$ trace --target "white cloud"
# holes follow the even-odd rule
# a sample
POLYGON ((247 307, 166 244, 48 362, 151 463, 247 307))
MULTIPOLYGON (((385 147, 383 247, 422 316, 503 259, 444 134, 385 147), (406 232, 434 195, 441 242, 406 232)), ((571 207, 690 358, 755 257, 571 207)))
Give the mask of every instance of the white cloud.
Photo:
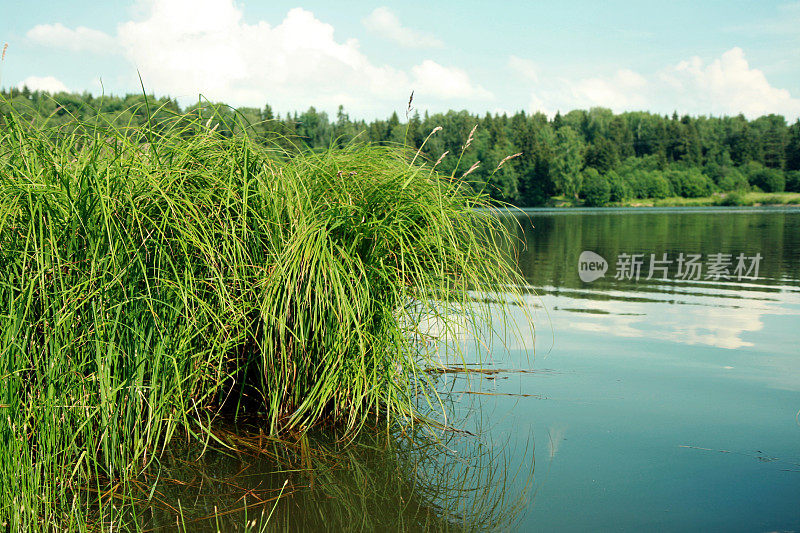
POLYGON ((703 109, 705 113, 716 114, 736 114, 740 112, 749 117, 754 117, 770 113, 777 113, 792 117, 800 116, 800 99, 792 97, 788 90, 772 87, 761 70, 750 67, 741 48, 737 47, 727 51, 707 65, 697 56, 660 72, 659 78, 668 84, 674 91, 676 96, 687 109, 703 109))
POLYGON ((528 109, 532 112, 540 112, 544 113, 549 116, 553 116, 559 109, 554 109, 547 105, 545 103, 536 93, 532 93, 530 97, 529 105, 528 109))
POLYGON ((412 67, 412 73, 414 77, 414 85, 420 93, 436 96, 445 99, 455 98, 466 99, 493 99, 493 95, 482 87, 473 85, 465 71, 454 67, 445 67, 431 60, 425 60, 419 65, 412 67))
POLYGON ((356 40, 336 41, 333 26, 317 20, 311 12, 298 8, 292 9, 280 24, 273 27, 263 21, 250 25, 243 22, 241 13, 230 0, 222 1, 201 0, 200 5, 191 0, 170 1, 154 0, 148 18, 140 22, 127 22, 119 27, 119 39, 127 56, 140 70, 147 85, 180 96, 196 95, 199 91, 208 97, 236 104, 262 104, 268 100, 279 108, 298 101, 330 108, 341 102, 347 105, 381 98, 401 102, 411 90, 407 75, 393 68, 373 65, 360 51, 356 40), (177 26, 175 13, 192 12, 193 16, 183 18, 177 26))
POLYGON ((101 31, 81 26, 73 30, 60 23, 44 24, 36 25, 26 33, 26 37, 37 44, 57 48, 61 48, 76 52, 88 51, 95 53, 105 53, 114 52, 117 48, 116 43, 112 37, 101 31))
POLYGON ((528 59, 521 58, 512 54, 508 60, 508 67, 526 80, 533 82, 539 81, 538 70, 534 62, 528 59))
POLYGON ((570 92, 573 99, 587 103, 582 107, 605 106, 615 110, 632 109, 645 109, 648 105, 648 99, 645 94, 649 87, 648 81, 642 76, 630 70, 620 69, 612 77, 608 78, 595 77, 581 80, 571 85, 570 92))
POLYGON ((773 87, 762 71, 750 66, 742 49, 735 47, 708 63, 696 56, 646 76, 628 69, 620 69, 611 75, 574 79, 553 79, 543 76, 543 82, 531 84, 531 111, 542 110, 552 115, 552 110, 567 110, 597 106, 607 107, 617 112, 628 110, 646 110, 663 113, 679 112, 700 115, 735 115, 741 113, 750 118, 772 113, 781 114, 791 121, 800 116, 800 98, 793 97, 788 90, 773 87))
POLYGON ((442 47, 443 43, 438 39, 430 35, 422 33, 402 25, 398 17, 387 7, 378 7, 361 21, 367 29, 380 34, 386 38, 406 47, 413 48, 433 48, 442 47))
MULTIPOLYGON (((138 86, 137 69, 141 73, 147 89, 176 97, 184 104, 196 101, 198 94, 234 105, 262 106, 268 101, 275 109, 286 110, 313 105, 330 112, 343 103, 353 117, 384 116, 391 109, 402 109, 412 88, 421 106, 455 108, 462 106, 487 109, 496 107, 495 96, 456 65, 444 65, 422 55, 413 67, 403 69, 376 62, 361 50, 358 40, 338 37, 334 28, 303 8, 293 8, 277 25, 264 21, 246 22, 241 9, 231 0, 138 0, 138 18, 120 24, 113 36, 87 27, 69 28, 59 23, 36 26, 26 33, 29 40, 38 44, 75 51, 113 52, 129 60, 129 88, 138 86)), ((744 114, 750 118, 767 113, 780 113, 791 121, 800 116, 800 98, 770 84, 763 71, 750 66, 742 49, 733 48, 710 60, 695 57, 649 72, 637 72, 623 68, 606 74, 560 78, 540 69, 533 60, 511 55, 506 64, 527 87, 530 110, 551 113, 601 105, 617 111, 648 110, 661 113, 722 114, 744 114)), ((365 25, 408 43, 426 43, 426 38, 402 26, 388 8, 378 8, 365 19, 365 25)), ((50 88, 63 88, 56 84, 50 79, 50 88)))
POLYGON ((199 93, 212 100, 238 105, 262 106, 268 101, 274 108, 287 110, 310 104, 331 112, 341 103, 355 116, 384 115, 388 110, 402 107, 414 88, 419 103, 445 99, 448 107, 463 105, 463 101, 491 97, 489 92, 472 83, 465 71, 426 60, 407 71, 373 62, 360 49, 357 39, 337 39, 333 26, 317 19, 312 12, 301 8, 292 8, 277 26, 264 21, 248 24, 233 0, 139 0, 141 17, 120 24, 114 37, 86 28, 71 30, 60 24, 34 27, 28 36, 43 44, 89 50, 112 45, 132 64, 130 86, 138 85, 135 69, 140 72, 147 89, 176 97, 184 104, 196 101, 199 93))
POLYGON ((68 92, 69 90, 63 82, 52 76, 46 76, 42 77, 36 76, 29 76, 20 82, 17 86, 20 89, 27 87, 33 91, 42 91, 54 94, 60 92, 68 92))

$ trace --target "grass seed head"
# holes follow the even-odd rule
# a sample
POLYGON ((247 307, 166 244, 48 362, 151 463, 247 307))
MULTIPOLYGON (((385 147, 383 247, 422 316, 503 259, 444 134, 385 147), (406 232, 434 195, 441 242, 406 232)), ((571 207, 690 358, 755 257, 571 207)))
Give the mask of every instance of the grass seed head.
POLYGON ((466 142, 463 148, 464 152, 470 146, 474 138, 474 134, 478 126, 477 123, 472 129, 469 134, 466 142))
POLYGON ((495 172, 499 171, 503 164, 508 161, 522 155, 522 151, 518 153, 507 156, 502 160, 500 162, 497 167, 496 166, 495 172))
POLYGON ((469 175, 470 174, 479 167, 481 161, 477 161, 462 175, 462 179, 469 175))

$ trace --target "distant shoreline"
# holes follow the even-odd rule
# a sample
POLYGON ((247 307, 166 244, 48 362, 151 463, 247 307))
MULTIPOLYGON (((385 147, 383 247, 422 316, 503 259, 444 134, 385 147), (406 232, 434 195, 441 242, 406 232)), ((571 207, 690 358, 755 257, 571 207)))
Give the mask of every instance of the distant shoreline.
MULTIPOLYGON (((759 192, 744 192, 740 193, 717 193, 710 196, 695 198, 688 198, 682 197, 631 199, 620 202, 608 203, 605 207, 611 208, 618 207, 628 207, 632 208, 641 207, 740 207, 785 206, 800 206, 800 193, 792 192, 769 193, 759 192)), ((561 197, 553 197, 543 208, 590 208, 580 200, 572 200, 561 197)))

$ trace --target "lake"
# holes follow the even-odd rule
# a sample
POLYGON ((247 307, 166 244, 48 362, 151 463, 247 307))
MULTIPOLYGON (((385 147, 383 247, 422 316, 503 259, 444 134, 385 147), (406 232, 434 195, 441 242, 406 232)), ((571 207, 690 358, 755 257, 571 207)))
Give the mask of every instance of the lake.
MULTIPOLYGON (((480 356, 491 373, 443 373, 436 382, 449 410, 450 429, 423 440, 398 431, 366 433, 351 443, 333 443, 325 437, 299 444, 299 459, 270 460, 287 453, 278 447, 261 458, 208 453, 200 465, 175 452, 161 460, 174 482, 154 492, 168 502, 145 521, 152 526, 172 527, 176 507, 196 516, 211 516, 219 509, 233 509, 232 523, 240 523, 248 502, 267 502, 275 529, 310 530, 468 530, 763 531, 800 529, 800 209, 778 208, 530 210, 503 219, 522 245, 517 261, 527 284, 525 302, 510 309, 515 321, 532 312, 536 327, 535 337, 524 333, 495 340, 488 350, 467 346, 467 359, 480 356)), ((266 449, 260 437, 246 437, 254 449, 266 449)))
MULTIPOLYGON (((480 395, 480 416, 487 431, 513 451, 535 441, 535 468, 529 497, 512 528, 522 530, 696 530, 759 531, 800 530, 800 209, 641 209, 531 210, 509 222, 526 245, 518 260, 530 288, 530 305, 535 307, 535 356, 523 348, 495 349, 502 367, 533 368, 537 373, 507 373, 505 379, 471 380, 472 389, 510 396, 480 395), (604 277, 585 283, 579 276, 579 259, 583 251, 593 252, 609 263, 604 277)), ((509 471, 525 470, 519 463, 507 465, 509 471)))

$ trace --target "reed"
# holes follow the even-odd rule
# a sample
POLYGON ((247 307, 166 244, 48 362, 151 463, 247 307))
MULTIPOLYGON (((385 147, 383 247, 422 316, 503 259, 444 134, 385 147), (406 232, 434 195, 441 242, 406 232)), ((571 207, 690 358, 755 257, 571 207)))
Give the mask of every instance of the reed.
MULTIPOLYGON (((0 440, 0 515, 7 527, 34 529, 87 528, 85 494, 104 495, 151 464, 176 433, 207 443, 216 418, 255 417, 272 436, 331 423, 353 433, 369 419, 416 421, 420 402, 437 403, 424 371, 434 354, 421 341, 421 323, 433 316, 443 334, 468 325, 490 326, 498 311, 473 296, 483 291, 513 292, 520 280, 507 259, 508 234, 494 216, 488 199, 454 176, 444 178, 402 149, 357 143, 338 150, 289 152, 251 140, 245 124, 232 136, 223 136, 198 118, 175 116, 137 130, 119 126, 99 113, 93 123, 77 123, 67 131, 24 123, 12 110, 0 135, 0 440)), ((103 520, 114 519, 111 505, 103 520)))

